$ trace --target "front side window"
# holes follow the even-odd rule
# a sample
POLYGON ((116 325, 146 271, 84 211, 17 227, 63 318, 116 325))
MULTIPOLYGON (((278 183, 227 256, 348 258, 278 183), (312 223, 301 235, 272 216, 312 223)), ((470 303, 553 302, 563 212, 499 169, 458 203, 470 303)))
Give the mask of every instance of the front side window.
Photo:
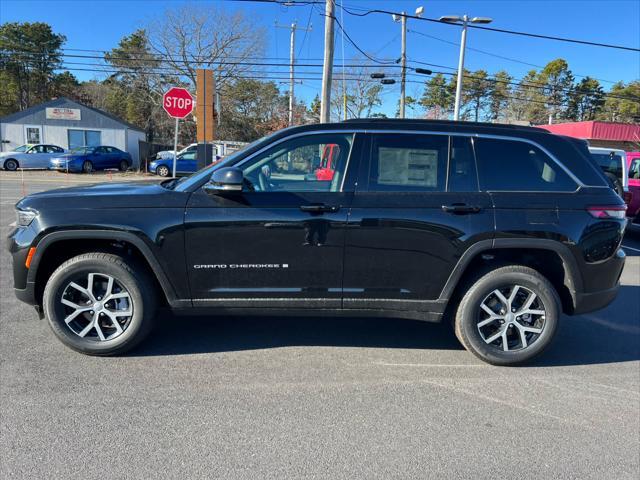
POLYGON ((373 137, 372 150, 372 160, 370 166, 369 190, 393 192, 404 191, 445 191, 448 150, 448 137, 444 135, 402 134, 380 134, 373 137))
POLYGON ((196 152, 194 151, 188 151, 178 156, 178 160, 195 160, 196 158, 196 152))
POLYGON ((629 173, 628 177, 630 178, 628 179, 640 179, 640 158, 635 158, 637 159, 632 160, 630 164, 629 173))
POLYGON ((485 191, 576 191, 577 185, 561 167, 544 152, 536 146, 523 141, 486 138, 481 137, 474 140, 480 183, 480 188, 485 191))
POLYGON ((353 139, 353 134, 339 134, 326 134, 308 135, 287 140, 250 159, 247 163, 241 165, 244 175, 246 191, 263 192, 336 192, 340 190, 346 167, 353 139), (320 169, 321 160, 329 144, 334 146, 334 153, 331 168, 320 169))

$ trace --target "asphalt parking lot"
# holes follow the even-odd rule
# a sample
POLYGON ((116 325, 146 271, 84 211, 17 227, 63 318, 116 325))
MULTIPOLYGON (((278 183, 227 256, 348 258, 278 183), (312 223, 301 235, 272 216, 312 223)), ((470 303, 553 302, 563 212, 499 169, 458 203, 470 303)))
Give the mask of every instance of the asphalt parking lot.
MULTIPOLYGON (((151 338, 133 354, 118 358, 92 358, 72 352, 59 343, 33 309, 17 301, 13 295, 10 258, 2 244, 0 264, 0 478, 491 478, 550 478, 637 479, 640 475, 640 234, 631 232, 624 239, 627 262, 618 299, 605 310, 577 317, 564 317, 555 344, 535 364, 518 369, 487 366, 462 349, 447 326, 401 320, 310 318, 214 318, 158 316, 158 327, 151 338)), ((97 179, 111 181, 108 175, 87 176, 26 172, 24 185, 20 174, 0 172, 0 234, 5 238, 14 219, 13 205, 23 194, 97 179)), ((114 174, 112 180, 135 178, 134 174, 114 174)))

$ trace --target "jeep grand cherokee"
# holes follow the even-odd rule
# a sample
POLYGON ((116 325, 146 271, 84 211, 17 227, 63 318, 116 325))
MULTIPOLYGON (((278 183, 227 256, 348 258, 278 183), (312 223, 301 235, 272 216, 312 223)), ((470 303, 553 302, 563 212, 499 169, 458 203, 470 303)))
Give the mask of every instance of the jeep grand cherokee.
POLYGON ((481 359, 492 364, 511 365, 527 361, 549 346, 563 312, 570 315, 601 309, 614 299, 626 256, 619 247, 626 224, 625 207, 590 156, 585 143, 532 128, 491 124, 406 120, 358 120, 339 123, 301 126, 279 131, 189 177, 154 183, 115 183, 60 189, 29 195, 17 204, 17 228, 9 235, 16 295, 45 315, 56 336, 70 348, 92 355, 121 354, 140 342, 152 328, 156 306, 164 304, 177 312, 189 309, 206 314, 319 314, 381 316, 432 321, 451 321, 462 344, 481 359), (313 174, 326 145, 337 145, 331 180, 322 180, 313 174))

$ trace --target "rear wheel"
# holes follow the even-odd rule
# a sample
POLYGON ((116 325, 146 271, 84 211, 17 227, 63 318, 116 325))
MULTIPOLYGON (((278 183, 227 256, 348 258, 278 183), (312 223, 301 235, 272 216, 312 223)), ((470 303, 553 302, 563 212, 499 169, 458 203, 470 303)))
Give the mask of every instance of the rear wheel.
POLYGON ((161 176, 162 177, 168 177, 170 174, 169 168, 166 166, 162 165, 158 167, 157 167, 156 171, 157 175, 161 176))
POLYGON ((129 164, 126 160, 122 160, 119 164, 119 170, 125 172, 123 171, 127 171, 129 168, 129 164))
POLYGON ((455 322, 456 335, 465 348, 484 361, 496 365, 516 365, 530 360, 541 353, 548 347, 555 335, 561 310, 559 298, 554 288, 546 278, 533 269, 522 266, 509 266, 494 270, 475 281, 466 293, 458 306, 455 322))
POLYGON ((82 167, 82 171, 85 173, 92 173, 94 169, 93 166, 92 162, 88 160, 87 160, 83 162, 82 167))
POLYGON ((87 253, 73 258, 62 264, 50 277, 45 288, 43 300, 44 311, 54 333, 65 345, 81 353, 104 356, 125 353, 145 338, 151 329, 156 303, 154 285, 145 270, 117 255, 102 253, 87 253))
POLYGON ((9 159, 5 161, 4 165, 4 169, 9 171, 13 171, 17 170, 19 166, 18 162, 14 159, 9 159))

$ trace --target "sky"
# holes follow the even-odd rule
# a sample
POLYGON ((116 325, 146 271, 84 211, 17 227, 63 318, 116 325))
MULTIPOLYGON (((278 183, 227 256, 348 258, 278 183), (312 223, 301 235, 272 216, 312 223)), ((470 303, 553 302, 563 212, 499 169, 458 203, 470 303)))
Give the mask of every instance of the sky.
MULTIPOLYGON (((307 5, 287 7, 282 5, 230 0, 203 1, 117 0, 49 0, 0 0, 0 22, 42 21, 51 24, 54 31, 67 36, 66 49, 112 50, 122 37, 144 26, 152 29, 162 20, 164 12, 183 3, 212 4, 230 11, 239 10, 264 27, 267 33, 266 56, 288 61, 290 30, 274 26, 297 22, 298 26, 311 28, 310 32, 297 31, 295 51, 300 63, 322 63, 324 30, 323 7, 307 5)), ((464 15, 493 18, 492 27, 640 48, 640 0, 518 0, 470 1, 342 0, 345 8, 360 12, 376 8, 413 14, 418 6, 424 6, 424 17, 437 18, 443 15, 464 15)), ((516 79, 556 58, 566 59, 576 78, 588 75, 599 79, 606 91, 616 81, 640 80, 640 53, 636 52, 559 42, 470 29, 468 34, 465 67, 470 70, 484 69, 492 73, 504 68, 516 79)), ((457 66, 461 28, 408 18, 407 57, 409 62, 423 62, 440 65, 437 70, 454 71, 457 66)), ((388 14, 371 14, 361 17, 351 15, 340 10, 341 0, 337 0, 336 15, 349 35, 365 52, 380 60, 397 60, 400 55, 400 26, 388 14)), ((339 76, 343 56, 346 63, 356 57, 363 58, 336 27, 334 82, 339 76)), ((320 92, 320 81, 313 79, 296 84, 296 97, 308 103, 320 92)), ((384 86, 382 112, 393 115, 399 98, 399 84, 384 86)), ((409 75, 406 94, 417 97, 422 93, 424 76, 409 75)), ((321 78, 321 67, 297 67, 298 76, 321 78)), ((91 72, 72 71, 81 81, 101 76, 91 72)), ((288 77, 288 67, 269 67, 270 71, 282 71, 282 77, 288 77)), ((288 87, 284 82, 280 87, 284 92, 288 87)))

